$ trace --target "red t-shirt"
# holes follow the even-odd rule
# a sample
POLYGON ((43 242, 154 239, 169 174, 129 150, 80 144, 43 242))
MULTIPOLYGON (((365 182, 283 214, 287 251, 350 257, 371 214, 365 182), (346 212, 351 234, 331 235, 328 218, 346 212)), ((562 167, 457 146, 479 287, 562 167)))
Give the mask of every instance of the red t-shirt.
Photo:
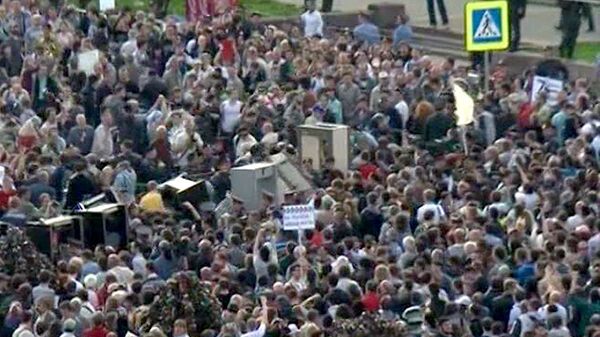
POLYGON ((234 43, 235 42, 230 39, 226 39, 221 42, 221 58, 224 64, 230 65, 234 63, 235 59, 235 48, 234 43))
POLYGON ((319 247, 323 244, 324 240, 324 238, 323 234, 319 231, 317 231, 315 230, 310 240, 310 244, 315 247, 319 247))
POLYGON ((20 149, 23 149, 27 151, 34 147, 36 145, 37 141, 37 137, 34 135, 26 135, 22 136, 18 136, 18 144, 20 149))
POLYGON ((373 292, 369 292, 365 294, 361 300, 361 302, 365 310, 369 312, 373 312, 378 310, 380 306, 379 301, 378 295, 373 292))
POLYGON ((94 327, 83 332, 83 337, 106 337, 109 331, 104 327, 102 326, 98 326, 100 327, 94 327))
POLYGON ((534 111, 534 105, 530 103, 526 103, 528 104, 522 104, 520 108, 517 117, 517 123, 520 128, 527 128, 531 127, 531 123, 530 118, 531 116, 534 111))
POLYGON ((8 202, 10 197, 16 195, 16 191, 7 191, 3 189, 0 189, 0 210, 6 210, 8 207, 8 202))
POLYGON ((378 167, 370 162, 359 167, 359 171, 361 175, 361 177, 365 180, 369 179, 370 176, 376 172, 378 167))

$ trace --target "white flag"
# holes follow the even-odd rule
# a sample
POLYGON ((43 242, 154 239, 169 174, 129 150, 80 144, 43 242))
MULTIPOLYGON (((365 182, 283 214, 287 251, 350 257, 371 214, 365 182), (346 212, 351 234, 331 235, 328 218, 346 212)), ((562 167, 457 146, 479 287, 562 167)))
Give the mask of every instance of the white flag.
POLYGON ((455 114, 457 117, 457 125, 462 126, 467 125, 473 122, 474 116, 474 101, 471 97, 461 86, 454 83, 453 86, 453 91, 455 98, 455 108, 456 106, 455 114))

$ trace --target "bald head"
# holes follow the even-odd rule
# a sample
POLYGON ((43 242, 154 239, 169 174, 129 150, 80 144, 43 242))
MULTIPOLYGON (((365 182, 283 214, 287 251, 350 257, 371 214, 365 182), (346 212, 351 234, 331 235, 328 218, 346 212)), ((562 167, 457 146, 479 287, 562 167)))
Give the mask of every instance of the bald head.
POLYGON ((76 117, 76 122, 79 127, 85 127, 87 124, 86 118, 84 114, 78 114, 76 117))

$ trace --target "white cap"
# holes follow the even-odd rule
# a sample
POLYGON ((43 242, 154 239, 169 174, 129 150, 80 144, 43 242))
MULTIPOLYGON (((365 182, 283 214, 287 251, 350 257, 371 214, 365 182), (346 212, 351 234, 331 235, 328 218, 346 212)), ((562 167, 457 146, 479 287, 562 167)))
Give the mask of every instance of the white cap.
POLYGON ((455 303, 461 305, 468 306, 472 304, 472 302, 470 298, 468 296, 464 295, 462 296, 461 296, 455 300, 455 303))
POLYGON ((294 324, 289 324, 288 327, 290 335, 295 335, 300 333, 300 329, 294 324))

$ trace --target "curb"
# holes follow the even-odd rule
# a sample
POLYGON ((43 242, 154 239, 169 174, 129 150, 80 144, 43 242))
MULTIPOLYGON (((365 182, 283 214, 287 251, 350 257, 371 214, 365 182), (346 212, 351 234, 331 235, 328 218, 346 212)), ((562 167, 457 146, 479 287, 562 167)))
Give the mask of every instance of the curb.
MULTIPOLYGON (((528 3, 528 4, 532 4, 546 6, 557 7, 557 0, 529 0, 528 3)), ((600 4, 597 4, 595 3, 591 5, 595 7, 600 7, 600 4)))

